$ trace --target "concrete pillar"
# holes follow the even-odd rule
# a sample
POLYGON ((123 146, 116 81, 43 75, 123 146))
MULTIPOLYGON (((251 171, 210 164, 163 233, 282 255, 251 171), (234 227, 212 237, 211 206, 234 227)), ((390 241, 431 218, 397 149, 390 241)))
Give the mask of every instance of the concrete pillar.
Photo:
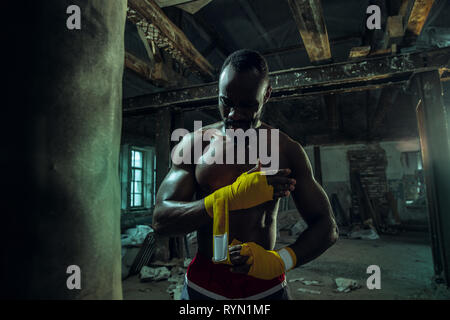
POLYGON ((421 147, 427 195, 432 248, 435 271, 437 279, 444 280, 450 287, 450 232, 450 178, 450 139, 448 107, 443 104, 442 93, 442 87, 438 70, 418 74, 414 81, 416 96, 415 100, 421 147))
POLYGON ((162 182, 169 171, 171 151, 171 141, 172 119, 171 113, 169 109, 166 108, 158 112, 158 121, 156 124, 157 127, 156 138, 156 190, 158 190, 162 182))
MULTIPOLYGON (((156 137, 156 146, 155 150, 156 154, 156 191, 158 192, 160 186, 170 169, 171 143, 172 117, 171 112, 168 108, 158 111, 158 117, 156 137)), ((156 237, 156 248, 153 260, 169 261, 171 257, 170 242, 170 237, 162 236, 158 234, 156 237)))
POLYGON ((10 143, 6 150, 13 160, 9 161, 7 177, 12 182, 7 192, 9 203, 8 210, 2 211, 1 297, 20 299, 121 299, 120 191, 118 175, 118 166, 121 130, 121 108, 124 53, 124 30, 126 11, 126 0, 47 0, 30 2, 29 10, 10 11, 29 16, 17 18, 17 24, 26 24, 27 33, 19 26, 13 48, 19 52, 27 77, 20 77, 16 74, 12 83, 19 94, 13 113, 8 119, 11 123, 10 139, 16 139, 16 144, 10 143), (76 4, 81 10, 81 30, 69 30, 66 25, 68 17, 67 8, 76 4), (66 269, 74 264, 80 268, 81 289, 69 289, 66 284, 69 276, 66 269))

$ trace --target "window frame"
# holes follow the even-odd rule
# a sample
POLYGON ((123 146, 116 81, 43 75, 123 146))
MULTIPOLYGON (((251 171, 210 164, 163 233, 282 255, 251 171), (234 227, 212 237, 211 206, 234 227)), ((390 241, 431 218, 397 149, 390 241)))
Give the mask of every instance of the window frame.
POLYGON ((145 176, 146 164, 145 159, 146 149, 133 146, 130 146, 128 157, 128 174, 129 180, 128 178, 127 206, 129 210, 141 210, 145 208, 145 194, 144 190, 145 186, 145 176), (132 187, 135 181, 133 179, 133 170, 141 170, 141 194, 141 206, 132 206, 132 199, 134 192, 132 187), (133 166, 132 157, 133 152, 137 152, 136 151, 141 153, 142 157, 142 167, 140 168, 133 166))

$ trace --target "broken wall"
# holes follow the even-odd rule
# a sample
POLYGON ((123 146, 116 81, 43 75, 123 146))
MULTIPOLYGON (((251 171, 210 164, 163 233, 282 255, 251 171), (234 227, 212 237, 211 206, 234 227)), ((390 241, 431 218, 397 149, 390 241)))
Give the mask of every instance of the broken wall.
MULTIPOLYGON (((416 169, 419 165, 420 157, 410 157, 408 164, 404 160, 402 154, 418 152, 420 147, 418 138, 409 140, 380 142, 379 147, 385 152, 387 164, 386 163, 385 171, 387 182, 387 190, 391 191, 397 199, 399 214, 402 221, 423 224, 427 224, 427 212, 424 207, 412 209, 407 207, 405 201, 405 181, 409 181, 407 177, 415 174, 416 169)), ((367 146, 363 144, 355 144, 351 145, 324 146, 320 148, 323 186, 329 197, 335 192, 338 196, 339 200, 344 211, 348 214, 352 205, 350 175, 350 165, 347 154, 348 151, 366 150, 367 146)), ((313 146, 308 146, 304 148, 315 172, 313 146)))

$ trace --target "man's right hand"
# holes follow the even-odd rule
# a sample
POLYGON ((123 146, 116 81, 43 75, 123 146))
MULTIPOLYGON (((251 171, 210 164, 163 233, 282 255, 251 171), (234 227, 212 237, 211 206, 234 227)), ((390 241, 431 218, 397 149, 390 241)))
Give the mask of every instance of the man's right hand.
MULTIPOLYGON (((296 180, 288 177, 291 173, 291 171, 288 167, 284 169, 265 171, 262 172, 266 175, 268 185, 273 186, 274 190, 273 198, 275 199, 289 196, 291 192, 295 190, 296 180)), ((248 173, 256 172, 261 171, 261 163, 259 162, 254 168, 247 172, 248 173)))
POLYGON ((290 169, 283 169, 276 171, 267 172, 261 171, 261 163, 259 162, 254 168, 238 177, 234 183, 217 190, 213 193, 205 198, 205 207, 209 215, 212 217, 213 213, 214 201, 221 198, 228 201, 228 207, 231 211, 251 208, 271 200, 287 196, 295 189, 295 179, 287 178, 290 173, 290 169))

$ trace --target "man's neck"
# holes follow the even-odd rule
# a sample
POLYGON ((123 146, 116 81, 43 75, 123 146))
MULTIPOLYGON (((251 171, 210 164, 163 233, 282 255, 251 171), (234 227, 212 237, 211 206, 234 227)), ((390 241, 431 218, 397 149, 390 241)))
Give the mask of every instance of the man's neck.
MULTIPOLYGON (((253 129, 257 130, 261 128, 262 126, 262 122, 261 120, 257 120, 255 126, 253 126, 247 129, 247 130, 249 129, 253 129)), ((221 130, 222 134, 225 134, 226 132, 226 125, 223 121, 220 127, 220 132, 221 130)), ((237 129, 232 129, 235 130, 237 129)), ((245 129, 244 131, 246 131, 245 129)))

